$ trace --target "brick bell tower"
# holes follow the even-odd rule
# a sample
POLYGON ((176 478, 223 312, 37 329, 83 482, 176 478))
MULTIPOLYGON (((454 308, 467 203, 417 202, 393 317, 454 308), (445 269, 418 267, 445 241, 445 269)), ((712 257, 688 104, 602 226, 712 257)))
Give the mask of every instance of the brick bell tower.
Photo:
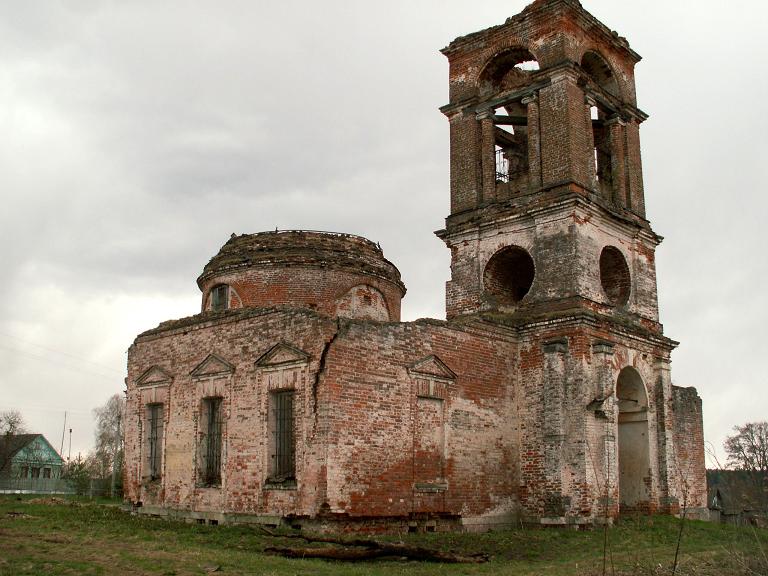
POLYGON ((448 320, 492 322, 509 328, 519 340, 518 409, 519 465, 520 499, 525 512, 546 522, 579 522, 632 509, 675 511, 685 497, 689 506, 705 506, 703 443, 686 453, 682 440, 701 431, 684 429, 684 420, 700 427, 701 414, 691 420, 673 410, 679 395, 670 380, 669 356, 676 343, 664 336, 658 316, 654 252, 661 239, 646 220, 638 127, 648 116, 636 106, 634 67, 640 59, 625 40, 588 13, 577 0, 537 0, 503 24, 456 39, 442 51, 450 62, 450 102, 441 109, 450 121, 451 212, 438 235, 451 250, 451 277, 446 290, 448 320))

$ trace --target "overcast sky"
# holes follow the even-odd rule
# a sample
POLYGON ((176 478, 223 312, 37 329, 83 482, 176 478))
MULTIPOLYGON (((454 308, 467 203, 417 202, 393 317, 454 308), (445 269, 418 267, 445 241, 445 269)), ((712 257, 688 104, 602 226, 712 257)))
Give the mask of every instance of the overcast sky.
MULTIPOLYGON (((448 122, 437 110, 447 102, 447 60, 437 51, 458 36, 497 24, 524 8, 525 1, 294 1, 0 1, 0 355, 0 410, 20 409, 32 431, 43 433, 59 448, 65 409, 72 431, 72 456, 93 446, 93 408, 124 387, 126 352, 136 334, 165 320, 197 313, 201 298, 194 279, 231 233, 300 228, 352 232, 381 243, 386 257, 398 265, 408 289, 403 318, 444 317, 444 284, 449 274, 449 252, 431 232, 442 227, 448 208, 448 122)), ((651 116, 641 129, 648 216, 656 232, 666 237, 657 254, 661 317, 667 335, 682 342, 673 355, 673 382, 697 387, 704 401, 706 439, 719 447, 733 425, 768 418, 763 328, 768 322, 765 302, 768 271, 765 234, 768 193, 758 176, 767 170, 768 5, 758 1, 647 0, 640 2, 585 0, 584 7, 626 38, 644 58, 637 68, 638 105, 651 116)))

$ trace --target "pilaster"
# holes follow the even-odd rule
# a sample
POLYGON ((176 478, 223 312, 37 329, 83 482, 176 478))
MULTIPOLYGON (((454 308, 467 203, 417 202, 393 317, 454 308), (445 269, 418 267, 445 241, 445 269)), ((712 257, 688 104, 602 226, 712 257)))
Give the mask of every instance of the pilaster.
POLYGON ((529 185, 532 190, 536 190, 540 188, 542 184, 541 161, 541 143, 540 118, 538 98, 535 93, 522 99, 521 103, 527 106, 528 128, 528 151, 529 173, 529 185))

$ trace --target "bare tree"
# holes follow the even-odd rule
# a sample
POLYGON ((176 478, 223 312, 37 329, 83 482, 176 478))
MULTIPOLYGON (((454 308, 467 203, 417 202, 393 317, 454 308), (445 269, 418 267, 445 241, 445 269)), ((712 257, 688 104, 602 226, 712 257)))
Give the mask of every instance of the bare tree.
POLYGON ((737 434, 727 437, 724 445, 728 458, 728 464, 738 469, 762 472, 768 471, 768 422, 756 422, 733 427, 737 434))
POLYGON ((764 509, 768 508, 766 498, 766 492, 768 492, 768 422, 763 421, 746 424, 734 427, 735 434, 726 438, 724 445, 725 450, 728 456, 727 464, 732 468, 746 472, 756 491, 760 506, 764 509))
POLYGON ((3 436, 10 435, 21 434, 26 432, 26 425, 20 412, 15 410, 6 411, 0 412, 0 432, 3 436))
POLYGON ((113 394, 104 405, 93 410, 97 423, 95 438, 95 449, 93 455, 93 464, 95 468, 96 475, 102 478, 111 477, 112 483, 111 493, 115 493, 115 483, 121 476, 123 453, 122 428, 123 415, 125 408, 125 398, 119 394, 113 394))
POLYGON ((11 469, 5 469, 9 463, 10 459, 18 448, 16 444, 13 440, 15 436, 26 432, 26 425, 20 412, 15 410, 6 411, 0 412, 0 474, 9 474, 11 469))

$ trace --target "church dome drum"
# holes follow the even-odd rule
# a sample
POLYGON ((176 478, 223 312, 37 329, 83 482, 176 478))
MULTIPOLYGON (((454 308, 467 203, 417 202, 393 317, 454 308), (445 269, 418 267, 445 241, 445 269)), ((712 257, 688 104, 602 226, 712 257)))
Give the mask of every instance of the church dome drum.
POLYGON ((313 309, 331 316, 384 321, 400 321, 400 302, 406 290, 397 268, 385 258, 379 245, 362 237, 349 234, 295 230, 233 235, 207 264, 197 281, 203 294, 202 311, 221 311, 234 308, 288 306, 313 309))

